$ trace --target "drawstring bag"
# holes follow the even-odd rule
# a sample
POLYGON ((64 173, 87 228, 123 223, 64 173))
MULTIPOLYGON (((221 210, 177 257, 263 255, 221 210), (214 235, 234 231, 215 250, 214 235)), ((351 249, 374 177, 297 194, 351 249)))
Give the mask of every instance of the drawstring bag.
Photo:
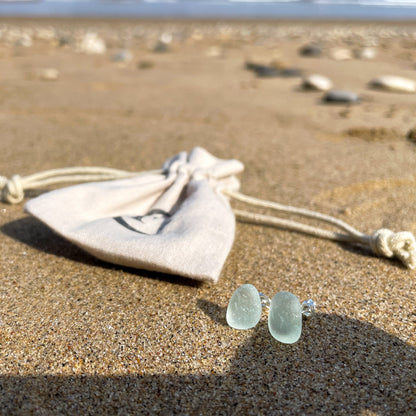
POLYGON ((100 259, 125 266, 179 275, 199 280, 216 282, 233 243, 235 228, 235 219, 226 197, 220 192, 225 189, 236 190, 240 184, 235 176, 243 170, 243 164, 234 160, 219 160, 200 148, 196 148, 188 154, 183 152, 166 161, 160 172, 147 172, 124 179, 84 184, 49 192, 30 201, 25 205, 25 210, 46 224, 63 237, 100 259))
POLYGON ((82 184, 48 192, 27 202, 25 210, 65 238, 99 259, 116 264, 141 269, 178 275, 206 282, 217 282, 234 240, 236 217, 247 222, 274 226, 332 240, 359 244, 369 248, 377 255, 399 258, 408 268, 416 268, 416 244, 414 236, 408 232, 394 233, 390 230, 382 229, 369 236, 362 233, 340 220, 320 213, 250 197, 239 192, 240 183, 236 176, 243 171, 243 164, 236 160, 224 160, 216 158, 202 148, 196 147, 190 153, 182 152, 167 160, 160 170, 136 173, 104 168, 70 168, 53 170, 25 177, 14 176, 9 180, 0 176, 0 186, 3 202, 18 203, 24 199, 24 190, 71 182, 87 182, 82 184), (232 209, 229 202, 230 198, 250 205, 310 218, 328 223, 342 231, 338 232, 324 229, 282 218, 232 209))

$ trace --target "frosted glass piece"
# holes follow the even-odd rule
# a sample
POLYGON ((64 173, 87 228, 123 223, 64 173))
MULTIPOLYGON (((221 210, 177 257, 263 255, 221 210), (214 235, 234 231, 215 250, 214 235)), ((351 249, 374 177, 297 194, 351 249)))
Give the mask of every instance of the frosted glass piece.
POLYGON ((269 313, 268 324, 271 335, 277 340, 283 343, 290 344, 295 343, 300 338, 302 329, 302 308, 299 299, 293 294, 289 292, 283 291, 278 293, 272 298, 269 313))
POLYGON ((229 326, 236 329, 247 329, 252 328, 257 325, 261 317, 262 307, 260 295, 256 288, 250 284, 244 284, 235 290, 229 302, 226 314, 226 319, 229 326))

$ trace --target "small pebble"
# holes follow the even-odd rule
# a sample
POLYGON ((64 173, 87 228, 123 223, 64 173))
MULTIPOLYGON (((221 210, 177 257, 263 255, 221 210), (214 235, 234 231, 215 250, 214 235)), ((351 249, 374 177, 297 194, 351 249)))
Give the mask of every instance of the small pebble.
POLYGON ((81 52, 88 54, 104 54, 106 51, 106 45, 103 39, 99 37, 96 33, 89 32, 84 35, 79 43, 78 48, 81 52))
POLYGON ((149 69, 154 67, 154 62, 150 60, 142 60, 138 62, 137 67, 140 69, 149 69))
POLYGON ((407 137, 408 140, 413 143, 416 144, 416 128, 413 128, 409 130, 406 137, 407 137))
POLYGON ((162 34, 160 38, 160 41, 166 44, 170 44, 172 42, 173 38, 172 34, 167 32, 166 32, 162 34))
POLYGON ((257 76, 262 77, 275 77, 280 76, 281 72, 278 68, 271 66, 256 63, 252 62, 247 62, 246 65, 246 69, 253 71, 257 76))
POLYGON ((326 91, 332 88, 332 83, 330 79, 324 76, 316 74, 313 74, 303 79, 302 86, 303 89, 308 90, 322 91, 326 91))
POLYGON ((317 45, 309 44, 310 45, 306 45, 302 46, 299 50, 299 54, 306 57, 317 57, 322 55, 322 49, 321 47, 317 45))
POLYGON ((369 85, 373 88, 387 91, 400 92, 405 92, 412 93, 416 91, 416 82, 410 79, 397 76, 389 75, 385 75, 374 79, 370 81, 369 85))
POLYGON ((166 53, 170 51, 170 47, 168 43, 161 40, 159 40, 153 48, 153 52, 158 53, 166 53))
POLYGON ((23 33, 21 37, 20 37, 16 40, 15 45, 19 47, 31 47, 33 44, 32 38, 29 34, 25 33, 23 33))
POLYGON ((36 39, 43 41, 48 41, 50 42, 55 40, 56 36, 54 29, 50 28, 40 28, 42 27, 35 29, 35 35, 36 39))
POLYGON ((221 48, 217 46, 212 46, 208 48, 206 52, 206 56, 215 58, 217 57, 221 57, 223 56, 223 52, 221 48))
POLYGON ((246 69, 253 71, 258 77, 266 77, 264 78, 273 77, 299 77, 302 75, 302 71, 297 68, 279 68, 273 65, 268 65, 260 64, 252 62, 246 62, 246 69))
POLYGON ((58 45, 61 47, 68 45, 72 43, 72 38, 69 36, 63 35, 58 38, 58 45))
POLYGON ((130 50, 122 49, 124 50, 120 50, 113 54, 111 59, 112 59, 113 62, 126 63, 130 62, 133 58, 133 56, 130 50))
POLYGON ((285 61, 279 58, 276 58, 272 60, 269 65, 276 68, 277 69, 285 69, 289 67, 288 63, 285 61))
POLYGON ((357 59, 370 60, 375 58, 376 54, 376 50, 374 48, 368 47, 364 47, 366 48, 359 49, 354 51, 354 55, 357 59))
POLYGON ((301 77, 303 73, 301 72, 303 71, 297 68, 285 68, 280 71, 280 75, 283 77, 301 77))
POLYGON ((338 61, 351 60, 353 56, 350 50, 345 48, 334 48, 336 49, 332 49, 330 53, 331 58, 338 61))
POLYGON ((42 69, 39 74, 40 79, 44 80, 45 81, 54 81, 58 79, 59 77, 59 72, 57 69, 53 68, 44 68, 46 69, 42 69))
POLYGON ((330 90, 324 95, 323 99, 325 102, 334 103, 359 103, 360 99, 359 95, 353 92, 345 90, 330 90))

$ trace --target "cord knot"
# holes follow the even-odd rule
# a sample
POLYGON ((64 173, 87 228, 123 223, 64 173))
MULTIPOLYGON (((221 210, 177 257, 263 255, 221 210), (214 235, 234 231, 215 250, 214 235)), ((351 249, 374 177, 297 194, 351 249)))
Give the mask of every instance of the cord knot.
POLYGON ((3 202, 7 202, 11 204, 16 204, 22 201, 24 197, 24 190, 20 175, 13 175, 10 180, 5 177, 0 177, 0 183, 1 199, 3 202))
POLYGON ((370 236, 370 246, 372 250, 376 255, 383 256, 390 258, 395 257, 402 261, 405 266, 412 269, 416 268, 416 242, 415 238, 411 232, 401 232, 395 233, 387 229, 380 229, 370 236))

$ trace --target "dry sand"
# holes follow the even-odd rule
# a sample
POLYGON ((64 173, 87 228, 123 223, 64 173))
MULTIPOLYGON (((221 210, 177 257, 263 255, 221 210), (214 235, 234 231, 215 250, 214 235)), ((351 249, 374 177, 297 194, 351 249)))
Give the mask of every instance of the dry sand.
MULTIPOLYGON (((177 277, 108 265, 89 256, 23 213, 22 205, 1 204, 0 321, 0 414, 46 414, 335 415, 416 415, 416 275, 393 260, 381 259, 360 248, 342 245, 276 229, 238 223, 234 246, 217 285, 200 285, 177 277), (311 297, 318 303, 318 313, 304 324, 302 339, 291 347, 274 341, 268 332, 266 315, 255 330, 237 331, 226 326, 225 313, 228 300, 238 285, 249 282, 270 296, 283 289, 295 293, 301 300, 311 297)), ((406 131, 415 127, 416 95, 371 91, 366 84, 371 78, 388 73, 416 79, 416 25, 371 23, 225 22, 53 21, 8 20, 0 22, 0 71, 1 175, 9 176, 68 166, 104 166, 134 170, 155 169, 170 155, 201 145, 218 157, 239 159, 246 167, 241 179, 243 193, 333 214, 368 234, 381 227, 416 232, 416 144, 406 139, 406 131), (248 58, 268 63, 274 58, 305 71, 330 77, 336 87, 358 92, 362 97, 361 105, 324 105, 320 93, 299 91, 300 78, 259 79, 243 67, 248 58), (74 42, 58 47, 56 34, 70 41, 91 29, 107 40, 107 53, 95 56, 74 52, 74 42), (327 53, 332 47, 356 48, 374 46, 378 55, 372 60, 333 61, 327 53), (314 40, 323 43, 324 55, 318 58, 300 57, 297 48, 314 40), (132 51, 134 59, 124 66, 110 60, 112 53, 123 46, 132 51), (155 54, 151 49, 164 32, 173 36, 170 52, 155 54), (42 81, 37 74, 46 67, 60 70, 57 81, 42 81), (38 33, 30 47, 16 45, 20 32, 38 33), (39 28, 49 28, 55 35, 50 41, 39 35, 39 28), (144 60, 149 68, 137 68, 144 60)))

